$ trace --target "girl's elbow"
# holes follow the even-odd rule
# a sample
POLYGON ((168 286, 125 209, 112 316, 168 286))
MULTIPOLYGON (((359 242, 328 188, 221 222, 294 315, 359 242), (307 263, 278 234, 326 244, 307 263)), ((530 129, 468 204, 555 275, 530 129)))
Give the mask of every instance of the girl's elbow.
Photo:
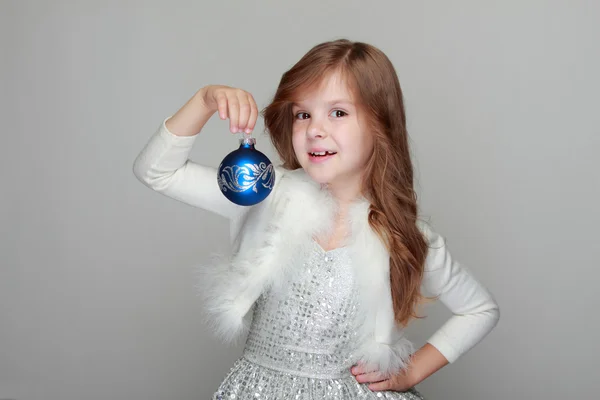
POLYGON ((153 181, 149 173, 150 169, 145 165, 139 157, 133 162, 132 169, 134 175, 140 182, 146 186, 151 187, 153 186, 153 181))
POLYGON ((141 183, 155 191, 163 191, 168 188, 174 175, 174 172, 162 173, 151 168, 138 158, 133 164, 132 169, 134 175, 141 183))
POLYGON ((495 300, 492 305, 488 311, 489 317, 491 324, 492 327, 495 327, 498 323, 500 319, 501 314, 500 312, 500 308, 497 302, 495 300))

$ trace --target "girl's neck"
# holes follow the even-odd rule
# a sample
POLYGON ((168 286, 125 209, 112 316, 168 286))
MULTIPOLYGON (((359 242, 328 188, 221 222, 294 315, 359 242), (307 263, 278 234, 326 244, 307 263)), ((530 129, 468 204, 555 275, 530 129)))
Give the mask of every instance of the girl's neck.
POLYGON ((347 210, 351 205, 362 197, 362 195, 359 184, 348 184, 338 183, 334 184, 330 182, 329 184, 325 184, 325 186, 332 196, 338 206, 339 210, 347 210))

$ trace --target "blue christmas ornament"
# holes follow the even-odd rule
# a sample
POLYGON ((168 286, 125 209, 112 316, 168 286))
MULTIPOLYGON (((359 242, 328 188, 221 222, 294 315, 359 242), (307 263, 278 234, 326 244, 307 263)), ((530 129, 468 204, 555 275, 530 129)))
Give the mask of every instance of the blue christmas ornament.
POLYGON ((261 202, 271 193, 275 180, 275 172, 271 161, 261 152, 255 149, 256 139, 246 136, 240 140, 240 145, 238 149, 228 154, 219 165, 217 178, 219 187, 226 198, 236 204, 244 206, 250 206, 261 202))

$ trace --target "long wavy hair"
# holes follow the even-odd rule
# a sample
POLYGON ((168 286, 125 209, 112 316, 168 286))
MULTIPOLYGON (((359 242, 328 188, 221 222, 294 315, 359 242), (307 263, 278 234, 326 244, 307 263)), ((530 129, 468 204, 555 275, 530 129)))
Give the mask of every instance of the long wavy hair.
POLYGON ((301 167, 295 155, 292 143, 293 103, 301 92, 319 83, 331 73, 340 72, 346 79, 358 105, 366 116, 367 125, 374 136, 374 149, 365 169, 362 185, 362 194, 370 203, 368 219, 371 227, 385 244, 390 256, 390 281, 395 319, 398 324, 406 325, 413 318, 420 318, 415 310, 423 298, 420 291, 427 249, 426 239, 415 224, 418 216, 417 196, 413 186, 413 169, 409 148, 403 95, 396 72, 391 62, 383 52, 372 45, 341 39, 316 45, 283 75, 272 102, 262 111, 266 130, 286 169, 296 169, 301 167))

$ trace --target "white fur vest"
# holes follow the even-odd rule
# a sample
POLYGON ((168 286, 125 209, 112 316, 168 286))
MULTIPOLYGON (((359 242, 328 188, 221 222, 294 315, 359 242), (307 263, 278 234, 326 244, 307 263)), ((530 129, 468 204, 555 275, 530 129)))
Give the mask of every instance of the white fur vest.
MULTIPOLYGON (((252 320, 252 305, 269 285, 280 285, 286 268, 297 252, 307 249, 314 239, 328 233, 334 220, 336 205, 327 189, 316 183, 301 169, 293 171, 276 168, 276 183, 271 194, 265 201, 247 209, 240 218, 232 222, 232 248, 230 254, 215 257, 211 265, 201 266, 199 270, 201 274, 198 287, 204 299, 210 322, 218 337, 228 342, 236 340, 245 334, 252 320)), ((355 362, 365 363, 368 369, 392 374, 407 366, 413 347, 394 320, 389 274, 389 255, 384 245, 368 223, 368 202, 363 199, 354 203, 349 214, 351 230, 350 238, 346 244, 351 254, 352 266, 358 287, 360 309, 355 324, 359 339, 355 362)))

